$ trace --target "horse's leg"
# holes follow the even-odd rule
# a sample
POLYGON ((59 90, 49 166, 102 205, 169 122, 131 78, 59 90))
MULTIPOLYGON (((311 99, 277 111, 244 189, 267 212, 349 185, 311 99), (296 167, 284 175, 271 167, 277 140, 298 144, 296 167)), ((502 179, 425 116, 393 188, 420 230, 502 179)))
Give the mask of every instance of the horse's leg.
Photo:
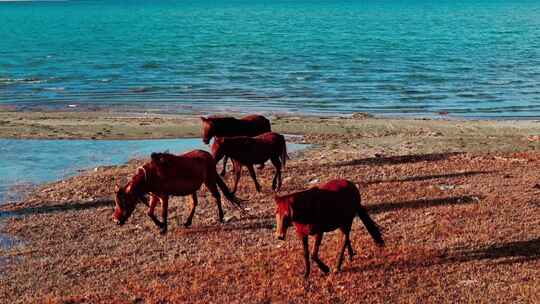
POLYGON ((346 245, 350 242, 349 235, 350 229, 346 229, 342 228, 340 229, 343 235, 342 237, 341 244, 341 248, 338 254, 338 257, 335 271, 338 272, 341 270, 341 266, 343 261, 345 249, 348 245, 346 245))
POLYGON ((308 235, 303 235, 302 238, 303 247, 305 263, 305 272, 304 277, 307 279, 309 277, 310 271, 310 257, 309 252, 308 235))
POLYGON ((315 242, 313 248, 312 255, 311 253, 311 258, 316 262, 319 267, 324 273, 328 273, 330 270, 328 266, 326 265, 320 260, 318 255, 320 247, 322 240, 323 234, 322 232, 315 235, 315 242))
POLYGON ((247 165, 248 170, 250 175, 254 182, 255 183, 256 191, 260 193, 261 192, 261 188, 257 180, 255 171, 252 164, 248 164, 250 165, 247 165))
POLYGON ((223 162, 223 166, 222 170, 220 174, 221 176, 225 176, 226 172, 226 168, 228 160, 228 156, 224 156, 223 162))
POLYGON ((149 208, 147 212, 147 214, 151 219, 154 223, 154 224, 160 228, 162 228, 163 224, 158 220, 154 214, 154 211, 159 199, 157 196, 153 195, 151 195, 150 203, 149 204, 149 208))
POLYGON ((353 249, 352 246, 350 239, 349 237, 347 244, 348 251, 349 257, 349 259, 352 263, 353 259, 353 258, 355 254, 353 249))
POLYGON ((278 157, 275 157, 271 158, 271 161, 274 166, 276 170, 273 180, 272 184, 272 188, 275 192, 276 188, 278 191, 281 187, 281 162, 278 157))
POLYGON ((221 196, 216 185, 216 182, 208 182, 208 181, 204 183, 206 187, 214 198, 216 202, 216 204, 218 208, 218 221, 223 222, 224 215, 221 202, 221 196))
POLYGON ((166 195, 161 198, 162 208, 161 210, 162 220, 163 225, 162 225, 160 233, 164 235, 167 231, 167 227, 168 207, 168 198, 170 198, 166 195))
POLYGON ((234 194, 236 193, 238 184, 241 176, 242 166, 239 162, 233 160, 233 166, 235 175, 235 179, 233 188, 231 193, 234 194))
POLYGON ((190 196, 192 197, 192 201, 191 210, 189 215, 188 218, 184 224, 184 227, 188 227, 191 226, 193 217, 195 212, 196 207, 198 203, 197 196, 197 192, 195 192, 190 196))

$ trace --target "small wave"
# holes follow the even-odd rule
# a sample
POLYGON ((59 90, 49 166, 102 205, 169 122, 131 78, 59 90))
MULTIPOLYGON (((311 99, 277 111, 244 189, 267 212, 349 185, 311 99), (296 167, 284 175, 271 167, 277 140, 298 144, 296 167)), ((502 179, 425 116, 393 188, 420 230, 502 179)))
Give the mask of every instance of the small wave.
POLYGON ((65 87, 47 87, 43 88, 43 90, 48 91, 65 91, 65 87))
POLYGON ((132 88, 128 90, 129 92, 134 93, 145 93, 155 91, 158 89, 155 87, 138 87, 136 88, 132 88))
POLYGON ((20 84, 34 84, 46 82, 46 80, 33 77, 29 77, 31 78, 0 78, 0 85, 20 84))
POLYGON ((155 62, 148 62, 143 64, 140 66, 144 69, 156 69, 160 67, 160 64, 155 62))
POLYGON ((441 83, 447 81, 445 78, 439 77, 434 75, 419 73, 414 73, 406 76, 407 79, 412 80, 425 81, 435 83, 441 83))

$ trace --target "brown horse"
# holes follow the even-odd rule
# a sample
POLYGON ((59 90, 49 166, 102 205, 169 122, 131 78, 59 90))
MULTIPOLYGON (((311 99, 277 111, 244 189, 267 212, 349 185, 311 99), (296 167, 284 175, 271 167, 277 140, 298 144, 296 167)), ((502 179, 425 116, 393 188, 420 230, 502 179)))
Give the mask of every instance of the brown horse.
MULTIPOLYGON (((222 137, 245 136, 253 137, 271 131, 270 121, 262 115, 249 115, 238 119, 231 117, 221 117, 211 116, 207 118, 201 116, 202 124, 202 136, 204 144, 209 144, 212 137, 222 137)), ((227 157, 225 157, 223 164, 223 168, 220 174, 224 176, 226 171, 227 157)))
POLYGON ((218 186, 227 199, 238 208, 241 201, 232 194, 217 173, 214 159, 210 153, 200 150, 194 150, 178 156, 165 153, 152 153, 151 160, 139 168, 128 184, 123 187, 115 186, 115 209, 113 217, 119 225, 124 224, 134 210, 137 202, 147 203, 145 195, 150 194, 151 198, 147 214, 160 229, 162 234, 166 233, 167 229, 168 200, 169 196, 182 196, 191 195, 192 199, 191 211, 184 226, 190 227, 197 203, 197 192, 203 183, 215 199, 218 209, 218 220, 223 223, 223 213, 218 186), (154 214, 154 210, 159 200, 162 206, 162 222, 158 220, 154 214))
POLYGON ((262 164, 270 159, 276 170, 272 185, 272 190, 279 190, 282 184, 281 171, 282 164, 285 167, 286 159, 288 158, 286 144, 284 136, 273 132, 269 132, 253 137, 242 136, 232 137, 217 137, 212 146, 212 154, 217 162, 226 155, 233 160, 233 164, 235 175, 235 181, 232 193, 236 193, 238 183, 241 175, 242 165, 248 168, 250 175, 254 182, 257 192, 261 192, 261 188, 257 180, 253 165, 256 164, 262 164))
POLYGON ((383 246, 384 242, 378 226, 368 215, 365 209, 361 205, 360 193, 352 182, 345 180, 333 180, 324 184, 302 191, 283 196, 275 196, 276 207, 276 237, 281 240, 285 239, 287 229, 292 222, 295 226, 298 237, 302 240, 306 270, 305 277, 310 275, 310 260, 308 244, 308 235, 315 235, 315 242, 311 256, 323 272, 327 273, 331 270, 319 259, 318 253, 324 232, 330 232, 339 228, 343 235, 341 246, 337 260, 336 271, 340 271, 345 249, 347 247, 351 262, 354 254, 349 236, 353 220, 358 215, 377 245, 383 246))

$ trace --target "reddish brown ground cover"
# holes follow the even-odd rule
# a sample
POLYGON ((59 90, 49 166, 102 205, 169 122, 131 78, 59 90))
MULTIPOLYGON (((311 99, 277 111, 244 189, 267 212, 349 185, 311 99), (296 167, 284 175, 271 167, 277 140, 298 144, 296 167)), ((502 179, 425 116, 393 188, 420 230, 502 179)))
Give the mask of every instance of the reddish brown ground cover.
MULTIPOLYGON (((317 149, 291 160, 284 172, 283 193, 303 189, 316 179, 322 181, 337 177, 350 179, 358 183, 370 214, 384 229, 387 247, 378 250, 359 221, 355 220, 351 239, 358 254, 352 263, 345 261, 342 273, 321 274, 316 267, 308 281, 304 280, 301 245, 291 230, 285 243, 273 239, 274 205, 270 188, 274 169, 268 165, 259 175, 263 194, 256 194, 249 177, 245 176, 237 195, 247 199, 250 216, 242 216, 230 208, 226 209, 227 223, 217 224, 216 206, 204 199, 207 190, 202 191, 192 228, 186 230, 174 220, 177 212, 185 219, 189 205, 178 197, 171 202, 169 234, 160 236, 141 205, 124 227, 116 227, 111 220, 112 207, 109 200, 118 174, 125 177, 134 172, 137 162, 118 168, 106 168, 41 188, 25 202, 3 208, 20 216, 8 219, 2 230, 24 241, 20 246, 2 252, 0 298, 6 302, 174 303, 187 302, 240 303, 301 303, 476 302, 491 303, 540 302, 540 186, 540 153, 488 154, 453 153, 388 157, 376 157, 341 160, 336 156, 319 157, 317 149)), ((333 267, 338 247, 337 233, 326 234, 321 250, 321 259, 333 267)))

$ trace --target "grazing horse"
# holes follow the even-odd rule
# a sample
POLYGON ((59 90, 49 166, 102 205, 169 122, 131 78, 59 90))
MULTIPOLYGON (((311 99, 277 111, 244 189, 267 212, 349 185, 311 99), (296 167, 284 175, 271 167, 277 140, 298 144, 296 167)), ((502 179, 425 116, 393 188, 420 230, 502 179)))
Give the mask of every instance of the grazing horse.
POLYGON ((342 179, 338 179, 298 192, 283 196, 275 196, 276 208, 276 237, 281 240, 285 240, 286 232, 291 223, 295 226, 298 237, 302 239, 305 263, 305 278, 310 275, 310 260, 308 244, 308 235, 315 235, 315 242, 311 257, 325 274, 331 270, 319 258, 318 253, 324 232, 330 232, 339 228, 343 235, 340 249, 337 260, 336 271, 340 271, 345 249, 347 247, 351 262, 354 255, 349 235, 354 218, 358 215, 377 245, 383 246, 384 242, 378 226, 368 215, 365 208, 361 206, 360 192, 352 182, 342 179))
POLYGON ((212 146, 212 154, 217 162, 225 156, 232 158, 235 175, 235 181, 232 193, 236 193, 238 183, 241 175, 242 165, 248 168, 250 175, 254 182, 257 192, 261 192, 261 188, 257 180, 253 165, 256 164, 263 164, 270 159, 276 170, 272 185, 272 190, 279 190, 282 184, 281 171, 282 164, 285 167, 286 159, 288 158, 286 144, 284 136, 273 132, 269 132, 253 137, 242 136, 232 137, 217 137, 212 146))
MULTIPOLYGON (((245 136, 253 137, 271 131, 270 121, 262 115, 249 115, 238 119, 231 117, 219 117, 211 116, 207 118, 201 116, 202 124, 202 136, 204 144, 209 144, 212 137, 222 137, 245 136)), ((224 176, 226 171, 227 157, 225 157, 223 164, 223 168, 220 174, 224 176)))
POLYGON ((194 150, 178 156, 166 153, 152 153, 151 160, 140 167, 130 181, 123 187, 115 186, 115 209, 113 217, 119 225, 124 224, 134 210, 137 202, 147 203, 145 195, 150 194, 151 198, 147 214, 160 229, 162 234, 167 233, 168 196, 182 196, 191 195, 192 199, 191 211, 184 226, 190 227, 197 203, 197 192, 203 183, 215 199, 218 209, 218 220, 223 223, 223 213, 218 186, 229 201, 239 208, 241 200, 234 196, 229 190, 226 185, 216 172, 215 160, 210 153, 200 150, 194 150), (154 214, 154 210, 159 200, 161 202, 162 210, 162 221, 158 220, 154 214))

